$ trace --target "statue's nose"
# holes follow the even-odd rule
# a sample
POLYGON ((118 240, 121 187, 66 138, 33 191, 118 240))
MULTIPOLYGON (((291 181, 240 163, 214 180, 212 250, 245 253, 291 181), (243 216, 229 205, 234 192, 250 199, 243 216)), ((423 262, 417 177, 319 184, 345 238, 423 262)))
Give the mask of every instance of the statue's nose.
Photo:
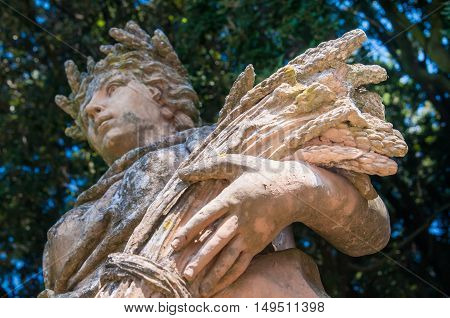
POLYGON ((104 107, 98 104, 94 103, 90 103, 86 106, 85 110, 89 117, 95 119, 97 115, 103 111, 104 107))

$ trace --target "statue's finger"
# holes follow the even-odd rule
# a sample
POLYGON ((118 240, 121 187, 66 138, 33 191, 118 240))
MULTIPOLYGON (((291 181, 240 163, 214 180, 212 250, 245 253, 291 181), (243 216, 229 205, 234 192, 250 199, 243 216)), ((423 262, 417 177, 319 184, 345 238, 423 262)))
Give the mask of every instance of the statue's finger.
POLYGON ((210 292, 214 289, 216 285, 219 281, 228 271, 236 261, 242 252, 239 244, 238 237, 235 237, 220 253, 217 259, 214 263, 211 268, 203 279, 200 288, 200 292, 203 297, 208 297, 210 292))
POLYGON ((187 280, 192 281, 198 274, 225 246, 235 235, 237 231, 238 225, 238 220, 237 216, 230 216, 223 221, 218 228, 214 234, 210 236, 203 246, 200 249, 191 259, 188 264, 183 271, 183 275, 187 280))
POLYGON ((178 229, 176 233, 173 241, 172 246, 176 251, 181 249, 196 237, 202 230, 225 214, 228 210, 229 206, 226 202, 219 197, 216 197, 196 213, 185 225, 178 229))
POLYGON ((248 267, 252 259, 251 255, 247 253, 241 253, 238 259, 233 265, 227 273, 221 278, 219 282, 213 290, 207 294, 211 296, 219 292, 233 283, 243 274, 248 267))

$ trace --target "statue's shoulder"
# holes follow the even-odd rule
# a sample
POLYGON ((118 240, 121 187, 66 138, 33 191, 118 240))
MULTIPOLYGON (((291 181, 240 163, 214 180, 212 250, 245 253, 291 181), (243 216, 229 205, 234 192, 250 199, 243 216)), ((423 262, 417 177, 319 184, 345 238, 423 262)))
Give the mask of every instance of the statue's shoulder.
POLYGON ((191 129, 191 134, 186 138, 185 145, 189 152, 193 152, 193 150, 199 146, 212 132, 215 128, 215 125, 206 125, 204 126, 203 126, 191 129))

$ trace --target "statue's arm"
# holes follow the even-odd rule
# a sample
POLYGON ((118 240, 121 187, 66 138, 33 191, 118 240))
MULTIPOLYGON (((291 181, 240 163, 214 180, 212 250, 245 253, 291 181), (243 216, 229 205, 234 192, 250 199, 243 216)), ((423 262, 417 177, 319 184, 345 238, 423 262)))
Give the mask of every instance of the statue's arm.
POLYGON ((345 178, 327 170, 313 166, 309 166, 311 173, 305 178, 300 177, 296 195, 305 201, 300 203, 294 217, 295 221, 302 222, 326 239, 342 252, 352 256, 360 256, 375 253, 382 249, 388 242, 390 235, 390 224, 387 210, 380 197, 370 200, 366 200, 354 186, 345 178))
POLYGON ((313 229, 343 252, 355 256, 373 253, 384 247, 389 237, 389 219, 380 199, 369 203, 347 179, 327 170, 299 161, 275 161, 248 156, 231 155, 188 168, 179 174, 181 178, 188 182, 212 179, 228 179, 232 182, 214 199, 207 204, 177 231, 172 245, 176 251, 182 249, 197 237, 199 233, 215 224, 216 228, 201 247, 182 270, 183 277, 192 282, 209 263, 214 264, 204 277, 200 292, 204 295, 210 295, 230 284, 245 271, 253 257, 266 247, 286 226, 295 222, 301 222, 313 229))

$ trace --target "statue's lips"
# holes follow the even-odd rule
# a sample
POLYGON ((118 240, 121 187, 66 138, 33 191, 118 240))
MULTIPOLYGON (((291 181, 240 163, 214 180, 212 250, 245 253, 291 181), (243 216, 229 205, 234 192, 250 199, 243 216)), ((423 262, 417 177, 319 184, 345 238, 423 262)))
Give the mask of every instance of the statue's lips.
POLYGON ((111 117, 106 117, 106 118, 99 120, 99 121, 96 126, 96 129, 98 133, 102 133, 106 132, 106 130, 110 127, 111 121, 114 119, 111 117))

